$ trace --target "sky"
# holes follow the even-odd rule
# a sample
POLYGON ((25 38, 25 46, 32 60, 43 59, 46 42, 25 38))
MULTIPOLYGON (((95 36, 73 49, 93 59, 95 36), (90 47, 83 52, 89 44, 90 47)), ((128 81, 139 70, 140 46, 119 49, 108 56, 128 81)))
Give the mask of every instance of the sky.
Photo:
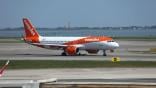
POLYGON ((109 27, 128 26, 132 26, 134 25, 139 26, 156 25, 156 0, 0 0, 0 28, 8 28, 8 27, 12 28, 17 27, 21 27, 23 26, 22 22, 22 18, 27 17, 25 18, 29 18, 34 25, 34 26, 41 27, 51 28, 58 27, 62 27, 68 23, 69 22, 72 27, 106 27, 111 26, 109 27))

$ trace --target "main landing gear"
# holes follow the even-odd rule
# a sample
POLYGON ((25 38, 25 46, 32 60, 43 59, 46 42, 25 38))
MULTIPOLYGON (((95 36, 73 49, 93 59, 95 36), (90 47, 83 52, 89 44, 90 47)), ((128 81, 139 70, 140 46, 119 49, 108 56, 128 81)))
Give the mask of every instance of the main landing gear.
MULTIPOLYGON (((66 52, 62 52, 61 55, 63 56, 67 56, 66 52)), ((75 56, 80 56, 81 54, 82 53, 79 53, 75 54, 75 56)))
MULTIPOLYGON (((81 54, 79 51, 78 47, 76 50, 76 53, 73 55, 71 56, 80 56, 81 54)), ((67 54, 69 53, 65 51, 65 48, 64 50, 61 54, 62 56, 66 56, 71 54, 67 54)))
POLYGON ((63 56, 67 56, 66 52, 62 52, 61 56, 62 55, 63 56))

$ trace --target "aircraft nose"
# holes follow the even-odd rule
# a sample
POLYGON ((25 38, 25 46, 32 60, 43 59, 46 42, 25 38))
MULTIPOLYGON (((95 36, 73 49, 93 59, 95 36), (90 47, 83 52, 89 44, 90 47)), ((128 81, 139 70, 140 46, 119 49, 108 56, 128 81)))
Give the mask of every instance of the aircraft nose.
POLYGON ((118 48, 119 46, 119 44, 115 42, 113 44, 114 48, 118 48))

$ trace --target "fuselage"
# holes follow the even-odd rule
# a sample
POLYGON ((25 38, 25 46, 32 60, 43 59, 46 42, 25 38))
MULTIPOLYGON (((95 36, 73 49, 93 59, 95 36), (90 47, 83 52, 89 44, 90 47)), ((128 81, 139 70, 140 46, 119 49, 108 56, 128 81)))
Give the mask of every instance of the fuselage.
MULTIPOLYGON (((75 41, 75 43, 72 43, 73 46, 80 47, 79 49, 86 50, 84 49, 96 50, 94 49, 102 50, 106 49, 104 50, 111 50, 115 49, 119 47, 119 44, 116 42, 112 40, 108 40, 100 41, 95 35, 94 38, 86 39, 88 37, 40 37, 39 39, 40 43, 44 45, 45 44, 53 44, 64 45, 68 45, 69 42, 75 41), (77 40, 80 40, 81 38, 83 42, 77 42, 77 40)), ((54 48, 48 48, 51 49, 56 49, 54 48)))

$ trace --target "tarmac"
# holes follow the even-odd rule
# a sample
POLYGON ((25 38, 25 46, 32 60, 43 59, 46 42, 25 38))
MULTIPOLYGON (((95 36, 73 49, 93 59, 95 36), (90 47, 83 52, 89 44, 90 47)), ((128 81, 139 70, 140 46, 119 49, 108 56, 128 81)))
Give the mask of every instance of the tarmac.
MULTIPOLYGON (((155 80, 155 84, 156 82, 156 69, 154 68, 62 68, 64 69, 58 68, 60 69, 30 69, 12 70, 7 70, 7 71, 3 77, 1 77, 1 81, 3 79, 19 79, 17 80, 23 79, 27 79, 27 80, 31 79, 36 80, 49 78, 66 79, 151 79, 155 80)), ((153 82, 152 80, 151 82, 153 82)))
MULTIPOLYGON (((48 86, 50 85, 51 87, 56 88, 62 88, 62 87, 53 87, 54 85, 64 85, 63 87, 66 88, 70 88, 64 86, 67 84, 71 86, 75 85, 86 84, 89 86, 93 85, 99 86, 102 84, 108 85, 109 84, 112 86, 116 85, 114 84, 127 85, 126 87, 122 87, 122 88, 126 88, 130 86, 139 85, 143 86, 144 85, 153 86, 150 88, 155 88, 156 86, 156 69, 154 68, 78 68, 70 69, 72 68, 68 68, 64 69, 32 69, 14 70, 7 70, 3 77, 0 78, 0 86, 6 87, 6 82, 10 85, 16 86, 23 83, 23 85, 29 84, 34 82, 34 83, 39 80, 47 79, 53 79, 53 81, 50 81, 46 83, 41 83, 45 85, 43 86, 48 86), (56 79, 56 83, 55 81, 56 79)), ((149 88, 147 87, 131 87, 134 88, 149 88)), ((121 88, 119 87, 108 87, 111 88, 121 88)), ((78 88, 80 87, 75 87, 78 88)), ((108 88, 107 86, 106 88, 108 88)), ((46 88, 48 87, 45 87, 46 88)))

